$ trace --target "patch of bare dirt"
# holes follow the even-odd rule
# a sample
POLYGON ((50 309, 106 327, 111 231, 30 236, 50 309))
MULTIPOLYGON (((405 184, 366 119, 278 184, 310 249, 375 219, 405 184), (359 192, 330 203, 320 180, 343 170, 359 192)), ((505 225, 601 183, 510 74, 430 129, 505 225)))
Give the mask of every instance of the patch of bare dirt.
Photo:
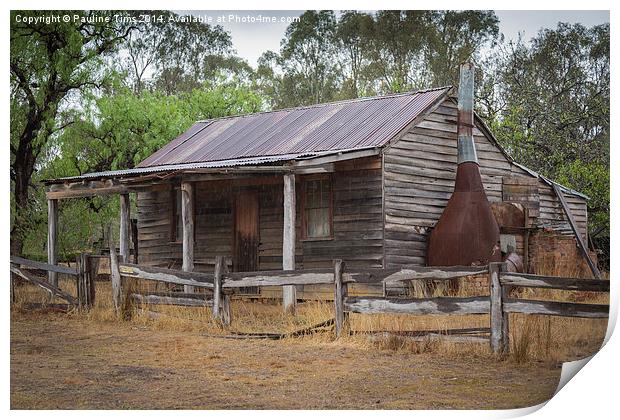
POLYGON ((59 314, 12 313, 11 326, 11 409, 356 409, 365 409, 514 408, 534 405, 551 398, 559 380, 560 366, 546 363, 518 365, 478 355, 467 356, 443 355, 363 348, 348 342, 333 342, 329 340, 295 339, 281 341, 261 340, 231 340, 209 337, 199 332, 162 331, 129 323, 94 322, 59 314))

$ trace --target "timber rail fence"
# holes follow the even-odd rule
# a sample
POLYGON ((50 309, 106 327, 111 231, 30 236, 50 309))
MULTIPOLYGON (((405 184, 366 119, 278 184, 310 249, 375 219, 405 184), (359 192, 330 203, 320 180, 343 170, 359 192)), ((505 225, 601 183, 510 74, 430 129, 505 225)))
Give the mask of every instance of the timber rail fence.
MULTIPOLYGON (((104 256, 95 256, 83 253, 76 258, 76 267, 63 266, 44 263, 15 256, 10 256, 10 272, 23 280, 33 284, 45 290, 49 295, 49 301, 55 296, 65 301, 70 307, 78 307, 83 309, 87 309, 93 306, 95 301, 95 282, 98 265, 98 258, 104 256), (75 297, 62 290, 56 285, 51 283, 45 278, 37 276, 33 270, 41 270, 50 273, 56 273, 74 276, 76 280, 76 284, 77 296, 75 297)), ((13 278, 11 276, 11 302, 15 301, 13 278)))
MULTIPOLYGON (((217 256, 213 273, 202 273, 152 267, 122 262, 111 247, 109 256, 110 262, 113 301, 116 309, 120 308, 123 297, 121 277, 141 279, 182 286, 192 286, 207 289, 211 296, 193 293, 131 293, 128 297, 134 302, 142 304, 190 306, 210 306, 214 317, 223 325, 230 325, 232 318, 230 299, 239 288, 269 286, 334 285, 335 329, 336 337, 342 336, 349 328, 349 313, 372 314, 386 313, 420 315, 490 315, 490 346, 495 355, 509 353, 509 313, 517 313, 589 318, 608 318, 609 305, 520 299, 510 297, 510 290, 515 287, 551 289, 587 292, 609 293, 609 280, 566 278, 507 272, 505 264, 498 263, 477 267, 417 267, 413 269, 369 269, 347 272, 343 260, 334 260, 333 268, 327 269, 244 272, 227 272, 223 256, 217 256), (446 281, 463 277, 488 275, 489 295, 469 297, 402 298, 398 297, 348 296, 348 286, 353 283, 377 284, 385 286, 405 281, 418 280, 446 281)), ((77 269, 41 263, 11 256, 11 272, 74 304, 88 308, 94 303, 93 256, 82 254, 78 259, 77 269), (43 279, 24 273, 26 267, 75 275, 78 279, 78 300, 74 299, 43 279)))

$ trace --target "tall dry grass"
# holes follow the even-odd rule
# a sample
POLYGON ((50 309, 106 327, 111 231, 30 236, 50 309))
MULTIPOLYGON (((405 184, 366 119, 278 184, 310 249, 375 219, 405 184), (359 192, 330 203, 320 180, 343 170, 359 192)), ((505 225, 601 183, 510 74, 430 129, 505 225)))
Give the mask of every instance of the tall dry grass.
MULTIPOLYGON (((192 308, 158 305, 148 305, 139 308, 126 302, 119 316, 113 309, 111 301, 111 288, 109 282, 96 282, 96 304, 89 312, 68 312, 67 317, 78 317, 94 324, 124 322, 140 327, 174 331, 190 331, 208 334, 229 334, 233 331, 247 333, 265 332, 280 333, 289 332, 320 323, 334 317, 333 301, 316 301, 300 304, 294 316, 283 312, 280 303, 275 301, 262 302, 240 299, 232 299, 232 325, 224 330, 213 318, 209 307, 192 308)), ((380 314, 372 315, 350 314, 351 335, 340 340, 339 345, 362 347, 372 349, 425 353, 477 356, 490 356, 489 347, 484 344, 455 343, 427 339, 412 341, 404 337, 385 333, 401 331, 435 330, 442 331, 458 328, 489 328, 489 315, 445 316, 417 316, 393 314, 380 314), (370 333, 382 333, 375 335, 369 340, 370 333)), ((510 360, 516 363, 525 363, 533 360, 555 362, 582 358, 598 350, 605 335, 608 320, 600 319, 586 319, 518 314, 510 314, 510 360)), ((529 299, 589 303, 608 303, 608 294, 520 288, 510 291, 510 296, 529 299)), ((63 303, 59 300, 51 300, 43 290, 30 284, 23 284, 15 289, 16 303, 11 307, 16 311, 22 310, 25 302, 54 303, 63 303)), ((160 283, 133 280, 124 284, 126 296, 134 291, 144 293, 168 290, 160 283)), ((429 288, 421 282, 412 282, 406 294, 416 297, 442 296, 447 292, 440 287, 429 288)), ((75 280, 61 275, 59 280, 61 288, 72 295, 76 293, 75 280)), ((327 343, 333 342, 333 332, 327 332, 305 337, 301 339, 327 343)), ((461 288, 460 296, 470 296, 481 292, 466 288, 461 288)))

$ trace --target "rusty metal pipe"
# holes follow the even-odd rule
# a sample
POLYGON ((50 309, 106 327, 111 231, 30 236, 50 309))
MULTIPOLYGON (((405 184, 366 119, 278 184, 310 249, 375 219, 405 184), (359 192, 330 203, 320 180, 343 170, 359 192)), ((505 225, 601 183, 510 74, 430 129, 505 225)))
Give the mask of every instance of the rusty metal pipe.
MULTIPOLYGON (((466 63, 461 66, 458 111, 458 150, 457 169, 454 191, 447 205, 429 237, 427 256, 427 265, 432 266, 473 265, 485 265, 491 262, 501 262, 501 253, 499 242, 499 228, 491 210, 482 181, 473 137, 474 119, 473 113, 474 83, 474 64, 466 63)), ((451 289, 455 289, 453 283, 451 289)))

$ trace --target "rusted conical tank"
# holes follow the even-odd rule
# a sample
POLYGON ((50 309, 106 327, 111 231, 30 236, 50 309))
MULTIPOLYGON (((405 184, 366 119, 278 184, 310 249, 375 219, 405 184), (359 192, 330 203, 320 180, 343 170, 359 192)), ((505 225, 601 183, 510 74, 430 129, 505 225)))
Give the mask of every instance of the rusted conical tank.
POLYGON ((481 265, 501 261, 500 238, 499 228, 493 215, 483 187, 473 136, 474 67, 472 63, 465 63, 461 65, 458 99, 458 149, 457 170, 454 191, 438 222, 432 231, 428 241, 427 262, 428 266, 481 265))

